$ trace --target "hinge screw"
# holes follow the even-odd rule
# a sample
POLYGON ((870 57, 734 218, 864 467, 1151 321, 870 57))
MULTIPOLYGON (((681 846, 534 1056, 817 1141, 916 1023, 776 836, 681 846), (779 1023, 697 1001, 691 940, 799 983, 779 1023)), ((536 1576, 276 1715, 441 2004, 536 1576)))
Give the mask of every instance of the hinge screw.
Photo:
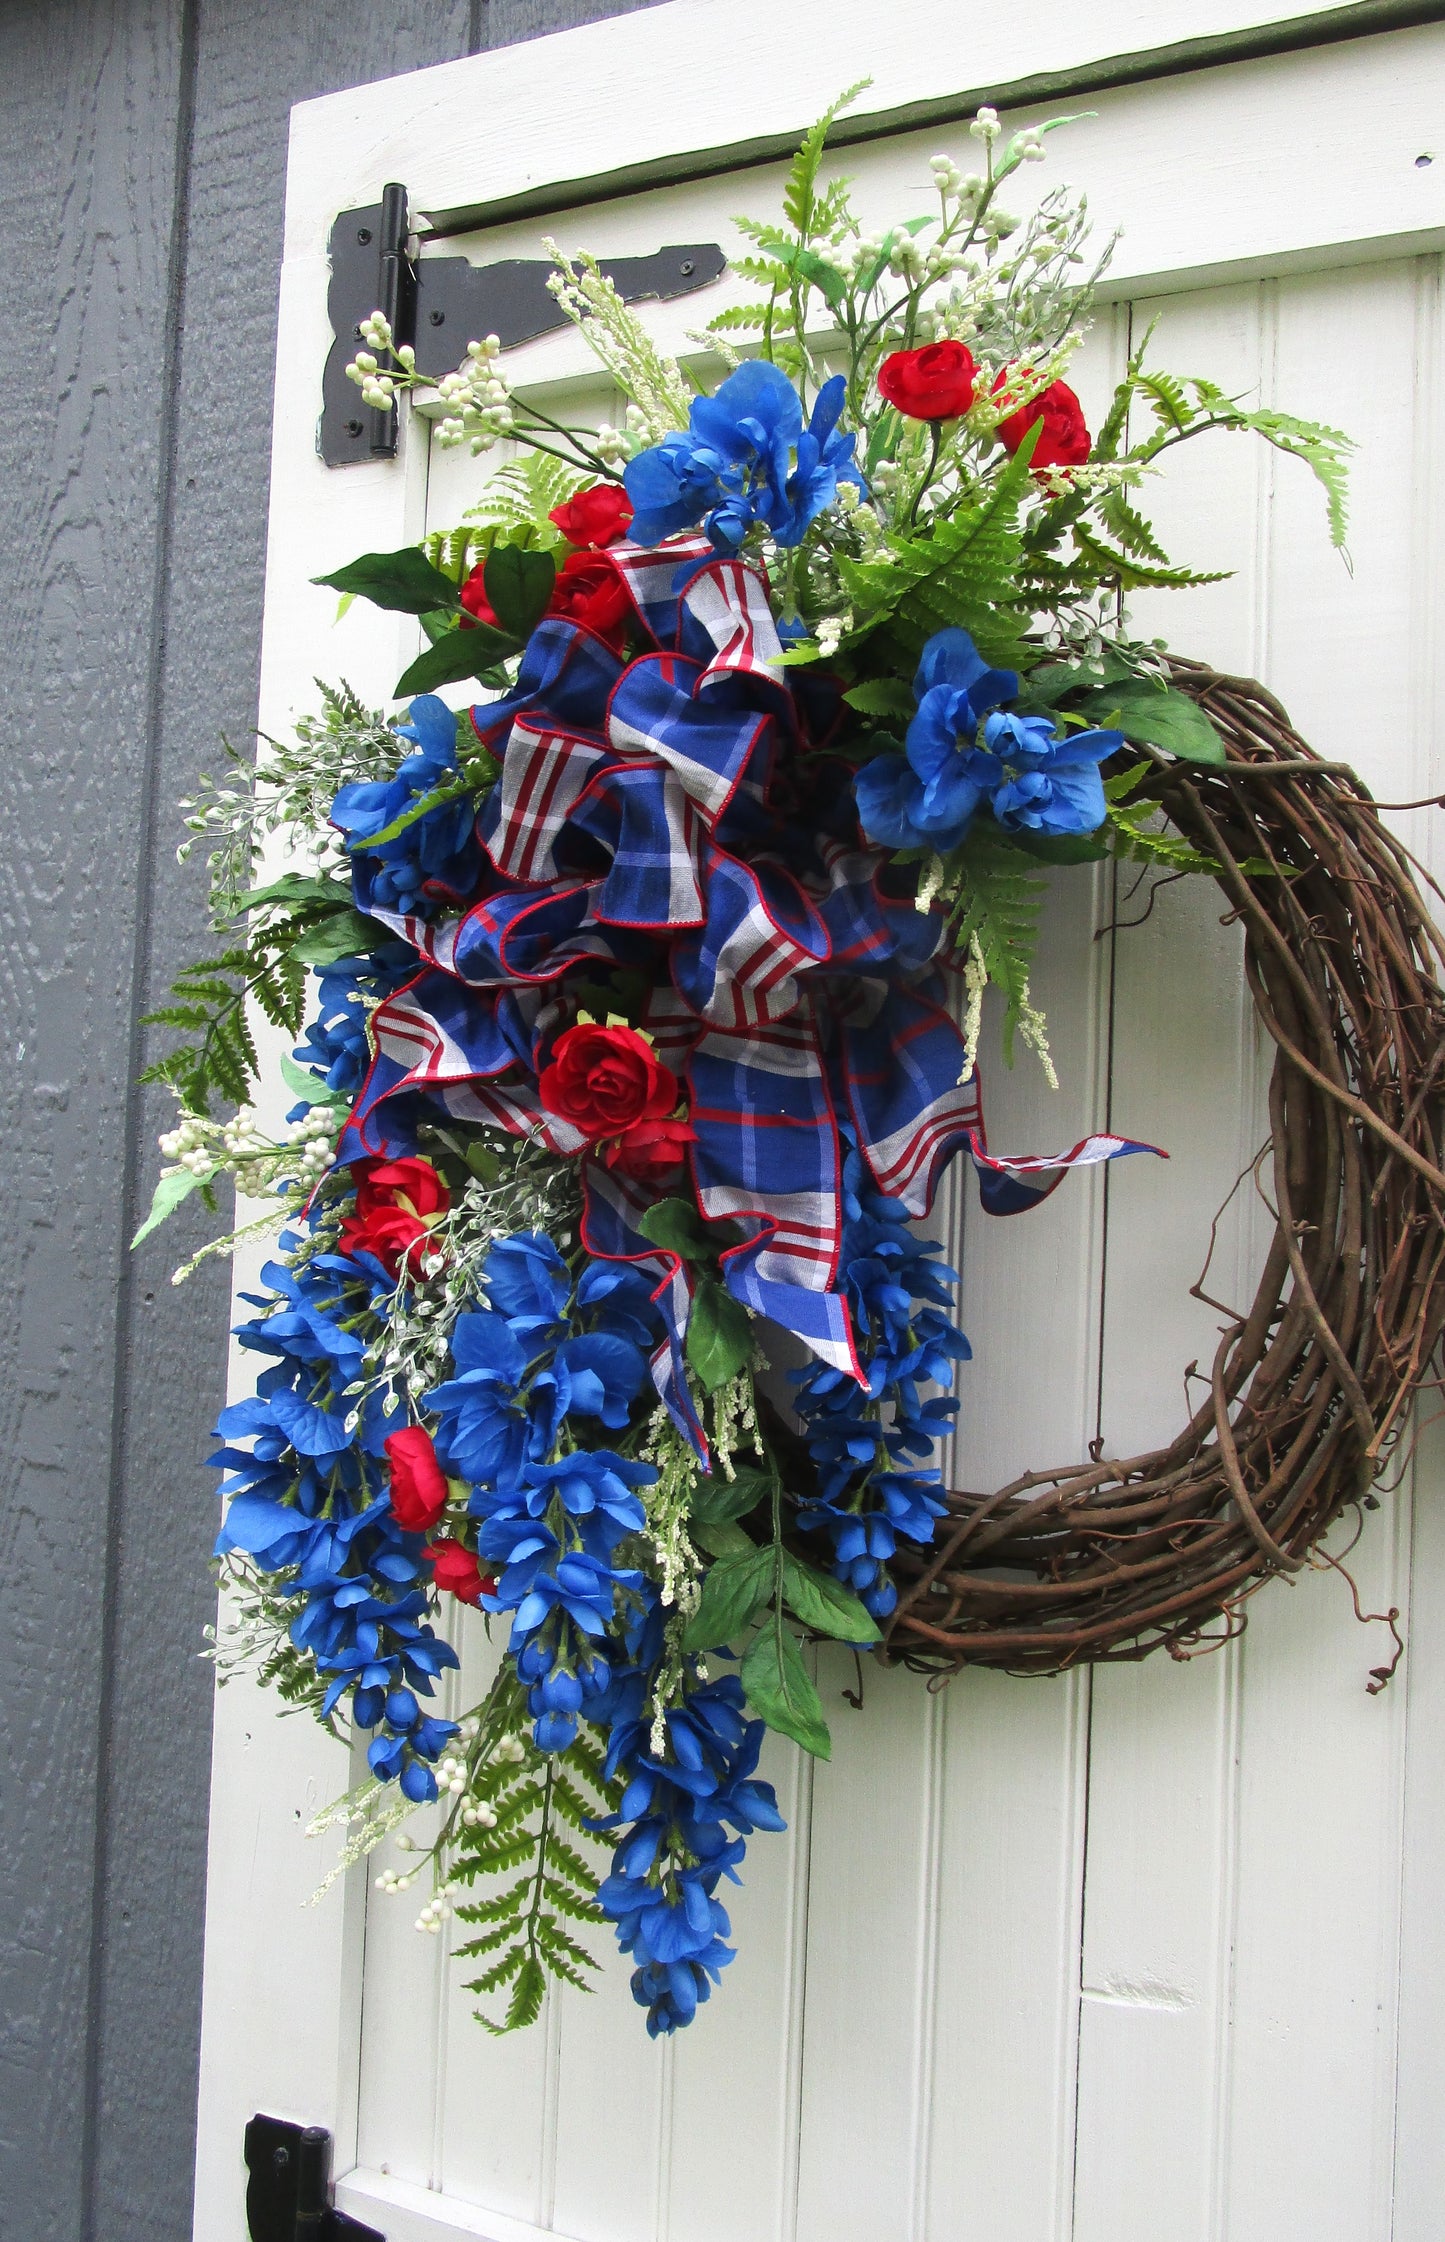
POLYGON ((429 321, 432 326, 438 327, 444 323, 445 313, 439 309, 432 309, 429 313, 429 321))
POLYGON ((346 421, 346 431, 352 438, 359 437, 363 432, 363 424, 360 420, 353 418, 346 421))
POLYGON ((368 245, 372 239, 372 230, 367 227, 360 227, 357 233, 357 240, 360 245, 368 245))
POLYGON ((695 269, 694 261, 689 259, 682 262, 680 270, 684 277, 691 276, 695 269))

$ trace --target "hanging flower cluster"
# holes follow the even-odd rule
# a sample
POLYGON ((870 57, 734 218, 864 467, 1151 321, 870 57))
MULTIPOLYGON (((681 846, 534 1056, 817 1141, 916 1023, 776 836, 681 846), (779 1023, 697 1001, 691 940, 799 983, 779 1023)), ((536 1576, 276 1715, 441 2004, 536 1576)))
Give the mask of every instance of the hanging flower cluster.
MULTIPOLYGON (((337 568, 326 584, 420 619, 427 639, 386 716, 336 692, 263 769, 188 806, 209 843, 221 955, 184 975, 163 1018, 186 1038, 155 1070, 182 1101, 150 1223, 227 1176, 269 1193, 286 1226, 239 1339, 266 1366, 223 1420, 221 1570, 236 1594, 222 1671, 249 1662, 292 1702, 367 1734, 370 1780, 341 1803, 347 1862, 394 1843, 382 1890, 433 1877, 419 1928, 458 1924, 478 1995, 505 1997, 504 2029, 537 2016, 549 1978, 583 1984, 591 1959, 569 1923, 612 1925, 653 2033, 688 2024, 733 1953, 720 1892, 754 1833, 783 1827, 758 1757, 768 1728, 823 1756, 830 1743, 811 1645, 887 1648, 899 1546, 927 1547, 949 1506, 940 1456, 970 1348, 952 1313, 957 1276, 920 1229, 949 1160, 964 1152, 992 1215, 1035 1206, 1072 1167, 1147 1148, 1107 1133, 1054 1155, 1001 1158, 987 1146, 976 1063, 984 985, 1048 1065, 1028 972, 1047 866, 1113 857, 1210 869, 1154 819, 1153 777, 1173 754, 1218 760, 1219 740, 1121 620, 1131 585, 1192 580, 1163 560, 1136 493, 1168 447, 1203 427, 1254 428, 1340 486, 1340 439, 1132 361, 1096 433, 1063 375, 1089 313, 1083 206, 1055 190, 1020 220, 998 198, 1052 127, 1002 136, 990 110, 972 126, 984 170, 935 159, 936 217, 868 235, 822 164, 828 119, 808 137, 787 181, 787 226, 751 225, 734 269, 762 293, 713 321, 722 370, 692 377, 663 356, 593 263, 559 257, 554 292, 630 400, 625 428, 567 426, 510 390, 495 337, 443 383, 440 440, 520 446, 459 529, 337 568), (263 1132, 249 1006, 291 1038, 285 1134, 263 1132), (488 1691, 469 1705, 454 1643, 465 1610, 481 1616, 501 1656, 488 1691), (249 887, 263 839, 281 829, 310 869, 249 887), (803 1369, 773 1369, 780 1332, 803 1369)), ((390 404, 421 382, 377 313, 351 371, 369 402, 390 404)))

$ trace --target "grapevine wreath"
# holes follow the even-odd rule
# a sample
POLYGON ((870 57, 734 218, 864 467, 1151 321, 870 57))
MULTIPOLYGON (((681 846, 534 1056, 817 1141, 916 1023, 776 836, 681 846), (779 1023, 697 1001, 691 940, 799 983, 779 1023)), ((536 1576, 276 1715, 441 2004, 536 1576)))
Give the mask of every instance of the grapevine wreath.
MULTIPOLYGON (((1261 1578, 1298 1567, 1343 1505, 1370 1500, 1445 1319, 1441 945, 1399 846, 1349 769, 1316 759, 1266 692, 1129 637, 1126 593, 1201 581, 1162 553, 1139 494, 1170 448, 1212 429, 1252 431, 1316 471, 1342 543, 1344 437, 1149 366, 1146 336, 1094 432, 1064 377, 1105 258, 1087 263, 1084 205, 1057 189, 1015 219, 1002 192, 1045 145, 979 112, 976 173, 933 159, 934 211, 872 236, 822 166, 830 112, 791 165, 780 223, 739 220, 756 298, 713 319, 691 377, 660 353, 592 261, 555 251, 554 293, 627 403, 621 427, 570 426, 509 391, 493 337, 441 383, 436 443, 516 447, 457 530, 338 567, 323 583, 419 619, 426 642, 385 714, 325 687, 320 711, 184 808, 208 849, 218 953, 183 974, 161 1019, 184 1034, 153 1070, 181 1105, 145 1234, 188 1195, 230 1178, 261 1210, 213 1249, 280 1225, 239 1339, 261 1362, 254 1392, 222 1415, 221 1678, 243 1666, 364 1748, 368 1773, 317 1825, 345 1825, 342 1868, 389 1840, 383 1890, 427 1885, 418 1927, 454 1936, 502 2030, 536 2017, 549 1977, 586 1983, 585 1924, 613 1926, 654 2034, 688 2023, 732 1955, 718 1886, 780 1814, 756 1768, 765 1724, 826 1756, 829 1730, 803 1645, 825 1636, 938 1676, 970 1662, 1035 1672, 1220 1640, 1261 1578), (1025 1214, 1075 1166, 1154 1150, 1107 1134, 1052 1156, 1001 1154, 986 1139, 976 1059, 986 986, 1001 993, 1003 1033, 1053 1072, 1028 976, 1047 879, 1105 859, 1215 880, 1244 933, 1248 987, 1277 1056, 1256 1187, 1275 1225, 1254 1305, 1228 1311, 1190 1423, 1160 1451, 1029 1471, 993 1493, 948 1489, 934 1461, 969 1345, 952 1317, 955 1274, 919 1228, 949 1158, 966 1153, 990 1214, 1025 1214), (481 1703, 444 1719, 437 1700, 459 1604, 487 1614, 496 1673, 481 1703), (275 1134, 258 1117, 257 1014, 295 1046, 279 1065, 295 1104, 275 1134), (273 836, 291 868, 257 882, 273 836)), ((378 313, 350 370, 368 404, 388 408, 419 379, 378 313)))

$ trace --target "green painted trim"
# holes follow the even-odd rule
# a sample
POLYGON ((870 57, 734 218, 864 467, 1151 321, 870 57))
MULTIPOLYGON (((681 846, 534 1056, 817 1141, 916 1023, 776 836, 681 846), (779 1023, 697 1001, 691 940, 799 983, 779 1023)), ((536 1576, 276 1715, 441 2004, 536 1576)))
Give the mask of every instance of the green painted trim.
MULTIPOLYGON (((1355 0, 1350 4, 1283 21, 1099 60, 1072 71, 1044 72, 1006 84, 987 84, 896 110, 841 118, 830 135, 830 147, 869 142, 973 117, 981 104, 1015 110, 1067 101, 1131 85, 1445 21, 1445 0, 1355 0)), ((662 186, 684 183, 778 162, 793 153, 796 137, 776 135, 663 157, 578 180, 565 180, 480 204, 426 214, 432 225, 429 240, 524 218, 552 214, 662 186)))

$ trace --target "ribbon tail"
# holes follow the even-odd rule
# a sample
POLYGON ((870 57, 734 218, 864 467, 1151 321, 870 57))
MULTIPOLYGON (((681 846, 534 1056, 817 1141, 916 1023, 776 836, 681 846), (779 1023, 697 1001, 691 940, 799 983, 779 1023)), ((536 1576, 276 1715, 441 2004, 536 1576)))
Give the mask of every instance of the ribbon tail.
POLYGON ((1146 1152, 1167 1160, 1168 1153, 1148 1143, 1103 1132, 1084 1138, 1066 1154, 1002 1158, 989 1154, 982 1130, 969 1131, 969 1146, 979 1180, 981 1204, 986 1212, 1001 1217, 1029 1210, 1051 1195, 1068 1172, 1136 1153, 1146 1152))

